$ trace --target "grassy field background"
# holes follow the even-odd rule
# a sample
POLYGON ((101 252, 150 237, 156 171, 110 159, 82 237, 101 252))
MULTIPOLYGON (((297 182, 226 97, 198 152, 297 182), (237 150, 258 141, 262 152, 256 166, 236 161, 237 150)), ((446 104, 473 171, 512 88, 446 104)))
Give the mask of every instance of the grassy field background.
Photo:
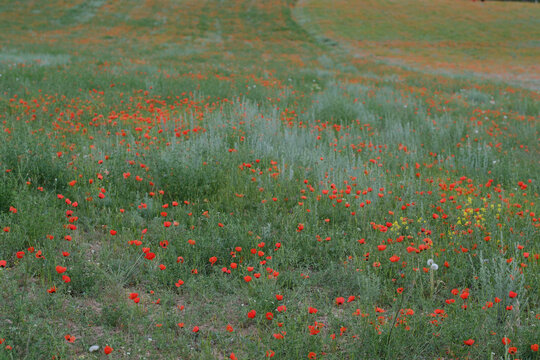
POLYGON ((540 38, 539 11, 536 3, 505 2, 455 1, 450 0, 432 1, 425 0, 385 1, 333 1, 331 6, 324 0, 300 1, 295 13, 303 26, 328 42, 340 43, 356 58, 367 58, 387 63, 410 67, 418 71, 448 74, 464 74, 494 79, 500 79, 538 90, 540 84, 538 60, 540 56, 538 42, 540 38))
POLYGON ((307 359, 538 359, 540 309, 538 173, 540 96, 538 75, 540 6, 528 3, 453 1, 251 1, 58 1, 0 1, 0 338, 0 359, 307 359))

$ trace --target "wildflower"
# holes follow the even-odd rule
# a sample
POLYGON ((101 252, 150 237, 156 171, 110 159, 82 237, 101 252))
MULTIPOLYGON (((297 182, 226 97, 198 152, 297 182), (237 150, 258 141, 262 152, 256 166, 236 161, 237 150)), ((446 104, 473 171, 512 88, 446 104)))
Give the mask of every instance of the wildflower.
POLYGON ((72 343, 76 340, 75 336, 73 336, 69 334, 68 334, 64 336, 65 340, 68 342, 72 343))
POLYGON ((467 339, 469 340, 465 340, 464 343, 465 345, 472 346, 474 344, 475 340, 471 339, 467 339))
POLYGON ((113 350, 113 348, 107 345, 104 349, 104 353, 107 355, 109 355, 113 350))

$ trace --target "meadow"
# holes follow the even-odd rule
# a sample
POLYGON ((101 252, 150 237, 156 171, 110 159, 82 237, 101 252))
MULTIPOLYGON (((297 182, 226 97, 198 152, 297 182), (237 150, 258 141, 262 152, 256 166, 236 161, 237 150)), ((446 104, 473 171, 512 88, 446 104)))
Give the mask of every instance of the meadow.
POLYGON ((540 327, 539 143, 540 107, 540 5, 531 3, 454 0, 334 0, 232 0, 0 1, 0 340, 1 359, 539 359, 540 327))

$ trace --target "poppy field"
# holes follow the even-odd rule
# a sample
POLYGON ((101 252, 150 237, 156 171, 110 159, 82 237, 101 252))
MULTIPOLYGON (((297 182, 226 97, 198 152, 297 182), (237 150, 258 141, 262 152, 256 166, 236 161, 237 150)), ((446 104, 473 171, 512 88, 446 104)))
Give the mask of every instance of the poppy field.
POLYGON ((539 168, 540 150, 539 5, 530 3, 453 0, 353 1, 292 0, 72 1, 0 1, 0 340, 1 359, 540 359, 540 273, 539 168))

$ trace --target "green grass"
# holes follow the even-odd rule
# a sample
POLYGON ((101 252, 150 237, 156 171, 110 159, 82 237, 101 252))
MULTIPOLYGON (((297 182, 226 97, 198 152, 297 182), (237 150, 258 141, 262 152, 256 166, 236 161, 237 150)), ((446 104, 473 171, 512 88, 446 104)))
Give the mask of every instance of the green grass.
MULTIPOLYGON (((530 80, 503 76, 498 66, 512 65, 506 48, 481 47, 466 56, 500 56, 488 77, 438 66, 436 60, 449 52, 462 60, 466 51, 457 40, 478 35, 478 17, 444 17, 459 6, 470 9, 481 4, 441 2, 436 15, 444 20, 439 23, 418 8, 426 2, 414 0, 392 24, 401 24, 402 33, 386 28, 387 12, 406 5, 357 1, 344 10, 341 3, 274 1, 205 1, 172 2, 50 2, 40 7, 30 0, 19 6, 0 0, 0 79, 0 262, 0 318, 0 359, 179 359, 265 358, 316 359, 477 359, 538 358, 539 285, 538 203, 538 137, 539 95, 530 80), (456 48, 436 49, 416 65, 387 56, 384 40, 391 35, 403 43, 456 41, 456 48), (351 51, 358 24, 347 15, 362 11, 379 20, 359 30, 372 37, 366 47, 351 51), (429 270, 428 258, 438 263, 438 270, 429 270), (98 352, 88 352, 91 345, 100 345, 98 352), (110 355, 103 353, 107 344, 114 349, 110 355)), ((493 31, 489 41, 501 43, 518 40, 535 50, 534 4, 496 4, 512 10, 481 19, 496 30, 512 26, 512 33, 493 31)), ((518 65, 533 69, 523 57, 518 65)))

